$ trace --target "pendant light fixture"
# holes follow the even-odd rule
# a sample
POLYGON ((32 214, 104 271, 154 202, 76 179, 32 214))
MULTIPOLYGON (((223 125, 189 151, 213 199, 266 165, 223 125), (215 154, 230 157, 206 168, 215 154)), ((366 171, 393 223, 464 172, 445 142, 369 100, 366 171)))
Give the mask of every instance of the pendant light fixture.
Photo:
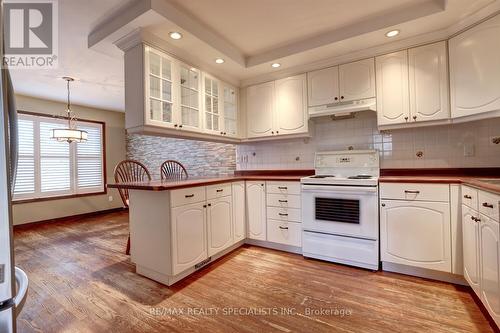
POLYGON ((70 143, 75 142, 83 142, 87 141, 88 137, 88 133, 86 131, 77 129, 77 119, 74 114, 71 110, 70 97, 70 82, 74 82, 74 79, 70 77, 62 77, 67 83, 67 106, 66 115, 62 118, 67 119, 68 124, 67 128, 60 128, 51 130, 52 134, 51 138, 56 140, 60 142, 66 142, 70 143))

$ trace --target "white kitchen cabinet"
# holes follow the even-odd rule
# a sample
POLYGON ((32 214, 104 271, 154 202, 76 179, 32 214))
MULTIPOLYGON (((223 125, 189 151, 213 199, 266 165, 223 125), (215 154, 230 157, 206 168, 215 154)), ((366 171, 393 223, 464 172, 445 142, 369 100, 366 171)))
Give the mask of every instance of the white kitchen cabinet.
POLYGON ((479 224, 477 212, 462 204, 462 211, 463 251, 463 255, 464 277, 478 296, 480 296, 479 273, 480 275, 479 260, 479 224))
POLYGON ((223 135, 236 138, 239 137, 239 122, 240 120, 238 110, 238 105, 239 101, 238 96, 238 89, 226 83, 222 83, 222 101, 221 105, 223 110, 222 109, 223 127, 223 135))
POLYGON ((367 59, 345 64, 339 66, 339 85, 340 101, 352 101, 376 97, 375 96, 375 72, 374 59, 372 58, 367 59))
POLYGON ((339 101, 340 97, 339 86, 339 67, 337 66, 314 71, 307 73, 308 99, 308 106, 311 107, 334 103, 339 101))
POLYGON ((410 111, 411 121, 426 121, 446 119, 450 117, 448 98, 449 93, 448 84, 448 74, 446 41, 431 44, 420 47, 409 49, 408 53, 409 63, 409 83, 410 111))
POLYGON ((409 121, 410 117, 409 100, 408 63, 408 51, 405 50, 380 56, 375 59, 376 65, 377 118, 379 126, 386 125, 401 124, 409 121))
POLYGON ((233 244, 233 236, 232 232, 233 218, 232 196, 230 195, 215 199, 209 200, 207 206, 207 223, 208 227, 207 231, 208 245, 208 256, 211 256, 227 248, 233 244))
POLYGON ((265 182, 261 181, 248 181, 246 184, 246 192, 247 214, 248 238, 259 240, 266 240, 266 199, 265 182))
POLYGON ((222 107, 220 102, 221 82, 207 74, 203 74, 203 100, 204 118, 203 116, 204 122, 203 127, 208 133, 220 135, 222 134, 221 127, 221 115, 222 107))
POLYGON ((207 252, 207 242, 206 238, 207 230, 207 219, 206 208, 204 208, 205 203, 195 203, 177 207, 172 209, 171 217, 172 233, 172 266, 173 276, 197 264, 208 257, 207 252))
POLYGON ((232 183, 232 189, 233 211, 233 243, 246 239, 246 203, 245 186, 245 182, 241 182, 236 182, 232 183))
POLYGON ((382 200, 380 213, 381 233, 381 253, 382 261, 442 271, 451 272, 451 232, 450 209, 449 203, 439 202, 413 201, 382 200))
POLYGON ((307 97, 306 82, 306 75, 304 74, 275 81, 276 96, 275 113, 275 134, 281 134, 279 135, 290 134, 303 133, 308 131, 307 97))
POLYGON ((481 214, 479 218, 480 222, 479 228, 480 232, 480 265, 480 276, 481 300, 496 323, 500 325, 500 270, 499 239, 499 223, 481 214))
POLYGON ((500 56, 500 14, 450 39, 449 44, 451 100, 451 114, 453 118, 475 115, 487 112, 500 110, 500 56))
POLYGON ((274 130, 275 96, 275 82, 268 82, 262 84, 251 86, 246 89, 247 136, 249 138, 253 138, 267 136, 271 136, 274 130))

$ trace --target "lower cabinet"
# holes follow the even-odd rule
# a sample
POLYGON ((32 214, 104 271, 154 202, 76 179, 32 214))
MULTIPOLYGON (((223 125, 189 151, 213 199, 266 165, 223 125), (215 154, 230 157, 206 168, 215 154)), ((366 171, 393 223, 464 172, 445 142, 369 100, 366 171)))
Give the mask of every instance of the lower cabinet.
POLYGON ((207 252, 207 243, 206 239, 207 225, 207 216, 204 202, 200 202, 177 207, 172 209, 171 217, 172 233, 172 264, 173 276, 193 266, 208 257, 207 252))
POLYGON ((246 184, 246 194, 248 230, 248 238, 258 240, 266 240, 266 198, 265 181, 248 181, 246 184))
POLYGON ((246 204, 245 185, 245 181, 238 182, 232 183, 233 222, 233 243, 244 240, 246 237, 246 204))
POLYGON ((381 227, 381 255, 382 261, 395 263, 441 271, 451 272, 451 233, 450 208, 449 203, 443 202, 409 201, 384 200, 381 203, 380 219, 381 227))
POLYGON ((208 256, 211 256, 227 248, 233 244, 232 225, 233 220, 232 201, 232 196, 226 196, 212 200, 211 199, 207 205, 208 245, 208 256))
POLYGON ((462 228, 463 238, 463 255, 464 277, 478 296, 480 293, 479 276, 480 272, 479 263, 479 222, 477 219, 477 214, 470 208, 463 204, 462 205, 462 228))
POLYGON ((480 261, 479 265, 480 269, 480 282, 481 294, 480 298, 490 314, 497 324, 498 326, 500 323, 500 283, 499 228, 499 223, 489 218, 484 215, 480 214, 479 221, 479 232, 480 244, 479 253, 480 261))
POLYGON ((286 222, 268 219, 267 222, 267 240, 271 242, 283 244, 292 246, 301 247, 302 245, 301 239, 302 231, 301 224, 293 222, 286 222))

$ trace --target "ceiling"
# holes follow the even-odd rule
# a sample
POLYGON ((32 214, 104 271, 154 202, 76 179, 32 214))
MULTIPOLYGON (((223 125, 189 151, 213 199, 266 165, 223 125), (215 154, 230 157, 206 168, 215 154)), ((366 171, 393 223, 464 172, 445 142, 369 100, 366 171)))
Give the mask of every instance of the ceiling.
POLYGON ((73 103, 118 111, 124 111, 123 54, 114 44, 117 40, 135 29, 140 28, 164 40, 168 50, 188 62, 238 85, 252 79, 286 72, 305 65, 388 43, 392 43, 446 28, 485 7, 498 6, 499 0, 273 0, 85 0, 65 0, 59 2, 59 68, 55 70, 20 70, 12 71, 14 86, 17 93, 61 101, 65 98, 65 82, 58 78, 67 75, 77 78, 72 91, 73 103), (401 35, 391 39, 385 38, 385 32, 393 28, 401 29, 401 35), (175 41, 167 38, 170 31, 181 31, 183 39, 175 41), (213 60, 220 56, 227 61, 221 65, 216 65, 213 60), (283 65, 278 69, 270 68, 271 62, 278 62, 283 65))

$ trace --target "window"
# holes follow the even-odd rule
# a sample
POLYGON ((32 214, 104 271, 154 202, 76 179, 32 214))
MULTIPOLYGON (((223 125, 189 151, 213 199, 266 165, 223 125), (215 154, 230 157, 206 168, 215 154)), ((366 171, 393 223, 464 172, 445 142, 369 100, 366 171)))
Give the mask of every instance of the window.
POLYGON ((65 128, 68 124, 64 120, 46 116, 20 113, 18 126, 19 146, 19 160, 14 191, 14 201, 49 198, 64 196, 101 193, 105 192, 104 161, 104 124, 99 122, 91 122, 78 120, 77 127, 88 132, 88 141, 84 143, 74 143, 58 142, 50 138, 52 128, 65 128))

